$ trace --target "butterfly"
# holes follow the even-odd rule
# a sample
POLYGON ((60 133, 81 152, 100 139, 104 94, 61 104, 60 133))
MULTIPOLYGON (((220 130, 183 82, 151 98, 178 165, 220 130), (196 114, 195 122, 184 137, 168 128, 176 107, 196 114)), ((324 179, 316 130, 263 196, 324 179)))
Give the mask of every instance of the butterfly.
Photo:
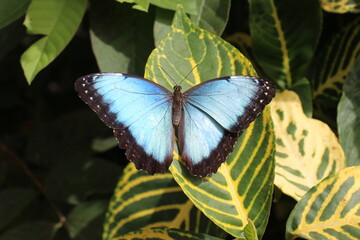
POLYGON ((192 175, 204 177, 211 173, 215 173, 231 152, 241 132, 254 120, 275 95, 275 88, 272 82, 260 78, 247 76, 230 76, 209 80, 193 87, 182 93, 180 86, 175 85, 173 93, 164 87, 151 81, 137 76, 121 73, 96 73, 80 77, 75 83, 75 89, 81 98, 99 117, 113 132, 119 143, 119 147, 126 150, 126 157, 135 164, 136 168, 145 170, 150 174, 166 172, 172 162, 175 136, 177 136, 179 149, 182 160, 192 175))

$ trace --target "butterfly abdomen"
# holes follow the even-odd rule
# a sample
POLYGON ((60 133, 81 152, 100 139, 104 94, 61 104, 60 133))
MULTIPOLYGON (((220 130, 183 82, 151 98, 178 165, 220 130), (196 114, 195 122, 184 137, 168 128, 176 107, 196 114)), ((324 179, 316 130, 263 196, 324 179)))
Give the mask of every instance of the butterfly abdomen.
POLYGON ((182 96, 181 89, 183 89, 179 86, 175 86, 174 89, 173 97, 172 114, 172 122, 174 126, 178 126, 181 120, 182 112, 183 94, 182 96))

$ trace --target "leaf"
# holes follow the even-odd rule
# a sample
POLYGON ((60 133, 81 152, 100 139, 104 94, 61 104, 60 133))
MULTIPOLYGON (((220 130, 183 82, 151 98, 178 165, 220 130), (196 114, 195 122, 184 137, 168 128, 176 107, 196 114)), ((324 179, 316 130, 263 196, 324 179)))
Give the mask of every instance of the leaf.
MULTIPOLYGON (((100 200, 98 201, 93 201, 85 202, 81 203, 72 209, 72 210, 67 217, 66 227, 68 231, 71 238, 74 238, 82 234, 80 233, 85 230, 96 218, 101 217, 105 217, 106 208, 109 202, 100 200)), ((95 232, 93 227, 92 235, 97 234, 101 236, 102 229, 98 227, 97 231, 95 232)))
POLYGON ((196 15, 199 11, 198 1, 190 0, 150 0, 151 4, 152 4, 158 7, 170 10, 176 10, 178 5, 181 5, 186 13, 196 15))
MULTIPOLYGON (((267 109, 248 130, 243 133, 234 149, 233 153, 228 158, 226 164, 219 168, 219 172, 207 178, 191 177, 188 170, 179 163, 177 154, 170 169, 174 177, 185 193, 204 214, 227 232, 237 237, 243 235, 242 231, 246 224, 248 218, 253 220, 260 236, 264 233, 271 204, 272 187, 274 172, 273 150, 275 146, 270 114, 267 109)), ((237 75, 256 75, 250 62, 233 47, 219 37, 193 25, 180 8, 175 15, 171 32, 167 36, 151 54, 145 69, 145 77, 161 84, 169 89, 173 88, 173 82, 157 65, 162 66, 172 78, 179 82, 196 66, 192 72, 181 85, 185 90, 206 80, 222 76, 237 75)))
POLYGON ((119 180, 112 199, 110 203, 104 227, 103 240, 109 240, 143 228, 163 227, 170 228, 179 228, 183 230, 209 234, 221 237, 225 237, 224 232, 216 226, 200 212, 184 194, 181 189, 176 183, 170 173, 150 175, 143 171, 136 170, 134 163, 129 163, 119 180))
POLYGON ((154 27, 154 37, 155 45, 158 46, 161 40, 163 40, 165 37, 170 31, 170 27, 174 16, 174 12, 173 11, 161 8, 156 8, 155 18, 154 27))
POLYGON ((0 236, 0 240, 49 240, 53 239, 54 236, 57 231, 61 226, 55 223, 53 223, 42 221, 31 221, 33 222, 24 223, 17 226, 6 231, 2 234, 0 236))
POLYGON ((346 13, 350 12, 355 13, 359 13, 360 11, 360 3, 356 0, 321 0, 321 6, 323 9, 323 10, 334 13, 346 13))
POLYGON ((220 240, 220 238, 213 237, 209 235, 201 233, 195 233, 182 230, 178 229, 166 228, 162 228, 158 227, 156 228, 149 228, 141 229, 137 231, 131 232, 125 235, 120 237, 114 238, 111 240, 129 240, 138 239, 138 240, 142 239, 173 240, 181 240, 185 239, 198 240, 220 240))
POLYGON ((245 239, 248 240, 258 240, 256 229, 252 221, 249 218, 248 224, 245 226, 244 231, 245 239))
POLYGON ((202 0, 199 5, 197 14, 191 16, 190 18, 192 22, 201 28, 206 30, 212 33, 220 36, 223 32, 226 26, 229 16, 231 1, 229 0, 202 0))
POLYGON ((28 33, 33 34, 39 34, 46 35, 33 44, 25 51, 21 57, 21 64, 28 83, 30 84, 38 73, 55 59, 71 40, 80 24, 86 9, 87 4, 87 0, 32 0, 27 12, 24 24, 27 28, 28 33))
POLYGON ((299 97, 293 92, 289 91, 285 91, 276 95, 271 104, 271 115, 274 122, 274 126, 276 137, 276 169, 275 184, 286 194, 298 201, 308 190, 330 174, 334 173, 345 167, 345 160, 343 151, 335 135, 327 125, 319 120, 308 118, 303 114, 299 97))
POLYGON ((297 93, 301 101, 302 105, 302 109, 306 116, 308 117, 312 117, 312 110, 313 112, 312 103, 311 88, 310 83, 308 79, 304 77, 305 78, 302 78, 293 85, 290 89, 291 90, 297 93))
POLYGON ((313 67, 310 70, 309 80, 313 83, 313 98, 315 101, 319 101, 323 104, 332 106, 336 106, 340 98, 342 91, 342 86, 346 76, 348 75, 351 68, 360 49, 360 41, 358 40, 360 36, 360 17, 357 17, 356 19, 346 26, 342 28, 342 30, 332 38, 327 46, 323 48, 321 52, 317 56, 312 64, 313 67))
POLYGON ((77 160, 75 159, 90 157, 95 152, 92 148, 93 140, 100 137, 107 137, 112 136, 111 130, 104 126, 94 113, 88 110, 89 111, 81 111, 65 115, 60 117, 55 120, 43 125, 42 127, 35 131, 29 140, 26 150, 27 159, 31 162, 41 166, 51 166, 59 162, 77 160))
POLYGON ((359 200, 360 196, 360 167, 348 167, 331 176, 328 177, 315 186, 310 190, 305 195, 298 203, 293 210, 288 219, 286 227, 286 239, 293 239, 296 237, 319 240, 326 239, 358 239, 360 230, 360 221, 359 210, 360 204, 359 200))
POLYGON ((92 2, 92 7, 90 10, 90 32, 92 47, 94 53, 101 72, 124 72, 142 76, 144 72, 144 66, 149 55, 154 46, 153 39, 153 14, 137 11, 133 11, 128 4, 120 4, 112 0, 103 1, 98 0, 92 2))
POLYGON ((288 89, 303 77, 306 70, 313 56, 321 31, 321 23, 322 17, 320 7, 318 1, 308 0, 299 1, 295 0, 286 1, 260 0, 249 0, 250 8, 250 28, 253 44, 253 50, 256 62, 262 67, 262 69, 269 79, 275 81, 283 89, 288 89))
POLYGON ((24 15, 31 1, 29 0, 10 0, 12 1, 6 0, 0 0, 0 7, 1 5, 0 12, 0 29, 1 29, 7 26, 24 15))
MULTIPOLYGON (((134 6, 133 4, 132 8, 143 11, 147 12, 149 7, 149 1, 151 0, 115 0, 121 3, 127 2, 128 3, 134 3, 134 6)), ((128 16, 127 14, 126 16, 128 16)))
POLYGON ((13 189, 0 190, 0 216, 4 216, 0 218, 0 230, 7 226, 10 223, 18 216, 22 213, 27 206, 34 200, 38 193, 30 189, 13 188, 13 189))
POLYGON ((102 138, 98 138, 94 139, 93 143, 92 144, 92 149, 97 152, 104 152, 109 150, 112 148, 113 148, 119 144, 117 140, 112 136, 113 137, 102 138))
MULTIPOLYGON (((223 32, 226 26, 228 20, 230 8, 230 0, 200 0, 198 5, 198 9, 194 14, 190 15, 192 22, 202 28, 215 34, 220 36, 223 32)), ((174 16, 174 12, 166 9, 160 8, 156 8, 156 15, 154 27, 154 33, 155 45, 158 46, 161 40, 165 38, 166 34, 170 32, 170 27, 172 20, 174 16)))
POLYGON ((347 166, 353 166, 360 165, 360 144, 359 146, 360 138, 360 99, 359 95, 360 89, 360 57, 358 56, 345 82, 344 87, 344 91, 338 106, 338 114, 337 119, 339 135, 339 139, 345 153, 347 166))
POLYGON ((60 162, 50 170, 45 180, 45 190, 50 198, 65 201, 69 203, 76 204, 81 201, 92 195, 97 194, 111 193, 116 183, 118 176, 121 171, 120 167, 111 162, 101 159, 92 159, 80 158, 73 161, 68 161, 60 162))

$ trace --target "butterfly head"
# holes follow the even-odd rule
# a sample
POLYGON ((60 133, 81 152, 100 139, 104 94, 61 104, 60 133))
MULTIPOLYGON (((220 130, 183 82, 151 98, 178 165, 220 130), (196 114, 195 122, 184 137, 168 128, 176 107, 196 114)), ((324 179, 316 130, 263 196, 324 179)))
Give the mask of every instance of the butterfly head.
POLYGON ((177 85, 175 85, 173 89, 174 89, 174 92, 181 92, 182 88, 181 86, 177 85))

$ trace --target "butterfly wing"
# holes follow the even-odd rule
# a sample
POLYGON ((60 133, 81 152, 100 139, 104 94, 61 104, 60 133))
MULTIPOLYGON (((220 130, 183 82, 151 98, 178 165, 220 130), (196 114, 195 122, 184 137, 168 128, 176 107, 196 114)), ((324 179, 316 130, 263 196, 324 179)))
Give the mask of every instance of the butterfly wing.
POLYGON ((126 149, 126 157, 136 165, 137 169, 142 169, 151 174, 159 172, 165 172, 171 163, 173 155, 174 132, 171 119, 172 119, 171 107, 172 107, 171 99, 172 93, 163 87, 148 80, 139 77, 126 74, 116 73, 102 73, 88 75, 78 79, 75 84, 75 88, 82 100, 92 108, 107 126, 113 129, 114 134, 118 140, 120 148, 126 149))
POLYGON ((230 76, 207 81, 190 89, 183 94, 184 99, 182 120, 179 129, 179 144, 182 158, 193 175, 205 176, 213 172, 216 172, 219 166, 223 163, 230 152, 231 152, 240 132, 246 129, 275 95, 275 87, 271 82, 261 79, 253 77, 241 76, 230 76))

